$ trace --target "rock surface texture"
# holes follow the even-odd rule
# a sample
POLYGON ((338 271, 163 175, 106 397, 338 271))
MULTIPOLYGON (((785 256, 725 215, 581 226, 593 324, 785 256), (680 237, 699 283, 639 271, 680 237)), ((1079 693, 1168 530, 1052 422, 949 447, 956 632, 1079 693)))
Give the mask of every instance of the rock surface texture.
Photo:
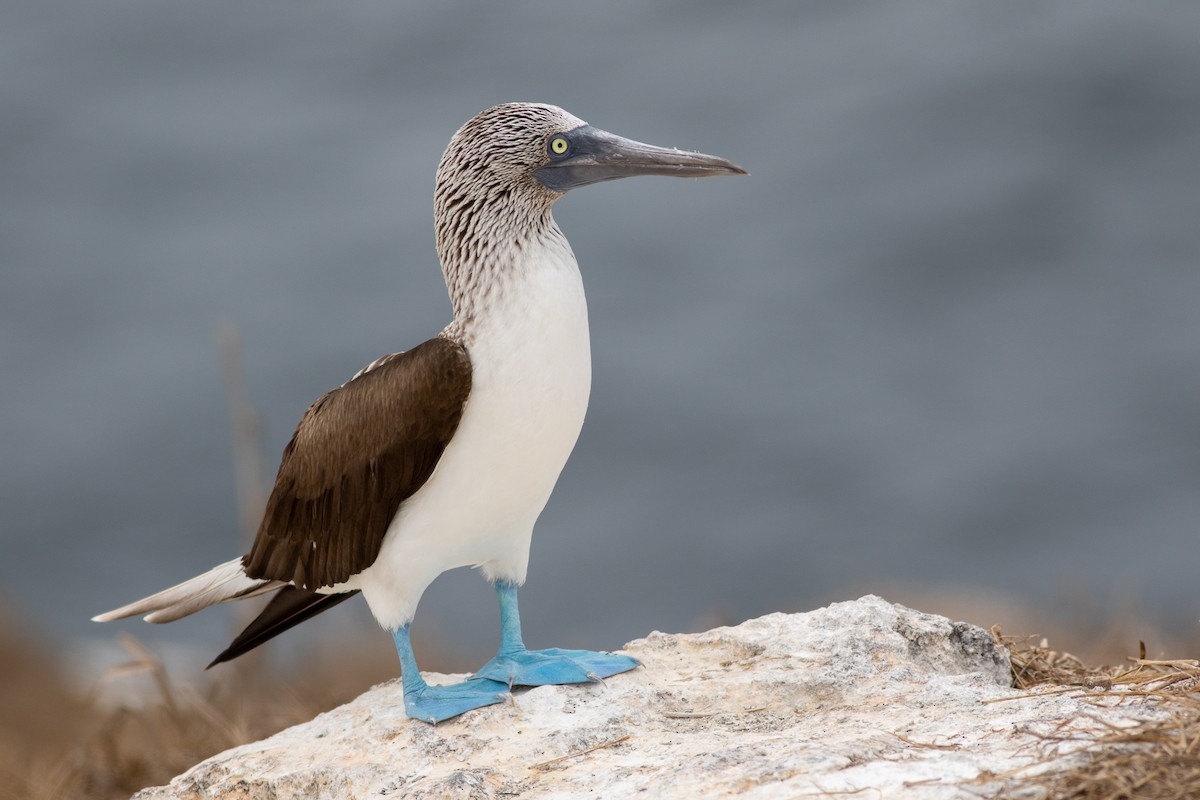
POLYGON ((1010 688, 1008 655, 982 628, 915 611, 870 596, 803 614, 773 614, 732 627, 685 635, 655 633, 626 647, 645 667, 598 684, 516 690, 512 702, 475 711, 435 727, 405 718, 399 680, 372 688, 354 701, 262 741, 226 751, 194 767, 165 786, 141 791, 134 800, 213 798, 474 798, 791 797, 980 798, 1013 790, 1005 776, 1036 768, 1050 746, 1045 735, 1130 723, 1153 713, 1134 704, 1100 708, 1074 693, 1020 693, 1010 688))

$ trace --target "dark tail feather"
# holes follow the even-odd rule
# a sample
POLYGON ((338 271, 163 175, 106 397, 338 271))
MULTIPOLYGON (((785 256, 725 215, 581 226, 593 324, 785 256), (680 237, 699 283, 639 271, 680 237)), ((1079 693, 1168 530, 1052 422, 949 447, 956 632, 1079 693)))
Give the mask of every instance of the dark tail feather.
POLYGON ((279 634, 338 604, 357 594, 358 590, 336 594, 320 594, 286 585, 278 591, 255 619, 235 638, 233 642, 208 665, 207 669, 217 664, 231 660, 250 651, 279 634))

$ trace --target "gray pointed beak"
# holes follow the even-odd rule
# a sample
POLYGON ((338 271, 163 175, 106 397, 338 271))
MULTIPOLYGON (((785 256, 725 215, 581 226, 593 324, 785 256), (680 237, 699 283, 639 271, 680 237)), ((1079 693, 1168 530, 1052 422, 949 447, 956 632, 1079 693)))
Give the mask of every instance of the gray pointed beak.
POLYGON ((646 144, 628 139, 586 125, 564 133, 551 136, 547 144, 548 162, 532 174, 544 186, 556 192, 565 192, 573 188, 603 181, 639 175, 661 175, 679 177, 700 177, 749 174, 746 170, 730 161, 709 155, 646 144), (567 139, 567 150, 557 155, 551 145, 557 139, 567 139))

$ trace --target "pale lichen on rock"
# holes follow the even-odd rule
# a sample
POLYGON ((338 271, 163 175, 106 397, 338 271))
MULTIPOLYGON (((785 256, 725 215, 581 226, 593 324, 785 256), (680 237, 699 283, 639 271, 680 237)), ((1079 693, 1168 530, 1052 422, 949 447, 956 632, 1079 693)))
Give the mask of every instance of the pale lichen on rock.
POLYGON ((696 634, 653 634, 629 644, 625 651, 643 661, 643 668, 592 685, 548 686, 514 692, 513 702, 477 710, 435 727, 406 719, 399 680, 374 687, 354 701, 269 738, 213 756, 165 786, 142 791, 135 800, 190 800, 194 798, 525 798, 716 797, 734 794, 751 798, 854 793, 870 787, 887 798, 979 798, 1001 790, 988 776, 1034 767, 1045 750, 1037 731, 1064 725, 1095 725, 1102 714, 1115 723, 1138 712, 1127 705, 1102 710, 1065 694, 1024 694, 1012 689, 1008 655, 986 630, 867 597, 802 614, 776 614, 696 634))

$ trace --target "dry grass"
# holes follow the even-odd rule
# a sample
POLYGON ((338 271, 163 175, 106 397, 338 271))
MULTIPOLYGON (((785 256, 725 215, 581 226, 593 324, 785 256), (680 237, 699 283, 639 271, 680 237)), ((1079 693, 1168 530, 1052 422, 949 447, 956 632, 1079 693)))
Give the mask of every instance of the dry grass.
POLYGON ((1142 644, 1139 655, 1123 667, 1088 667, 1072 655, 1053 651, 1044 640, 1037 645, 1002 635, 996 628, 992 634, 1011 651, 1015 687, 1039 691, 1072 691, 1103 705, 1137 699, 1150 705, 1155 717, 1128 728, 1102 724, 1098 733, 1086 735, 1062 730, 1044 737, 1048 753, 1038 765, 1043 771, 1010 782, 1002 796, 1027 796, 1031 790, 1045 797, 1066 800, 1180 800, 1200 797, 1200 660, 1148 660, 1142 644))
POLYGON ((1121 667, 1088 667, 1082 660, 1067 652, 1060 652, 1050 648, 1048 641, 1043 638, 1036 644, 1030 644, 1035 637, 1016 637, 1004 635, 997 625, 990 629, 994 638, 1009 650, 1013 676, 1013 686, 1021 690, 1046 685, 1061 687, 1111 687, 1114 677, 1123 672, 1121 667))
POLYGON ((149 696, 136 704, 113 707, 100 701, 98 692, 80 693, 58 670, 53 658, 10 627, 0 624, 0 650, 6 655, 0 670, 0 800, 54 800, 68 798, 123 799, 144 787, 162 784, 210 755, 269 735, 347 701, 370 686, 397 674, 394 656, 383 658, 377 648, 353 644, 338 651, 366 654, 346 664, 307 660, 302 670, 289 671, 263 665, 261 660, 233 665, 198 689, 181 686, 172 681, 156 655, 130 637, 121 641, 131 659, 105 676, 105 681, 134 681, 150 689, 149 696))

